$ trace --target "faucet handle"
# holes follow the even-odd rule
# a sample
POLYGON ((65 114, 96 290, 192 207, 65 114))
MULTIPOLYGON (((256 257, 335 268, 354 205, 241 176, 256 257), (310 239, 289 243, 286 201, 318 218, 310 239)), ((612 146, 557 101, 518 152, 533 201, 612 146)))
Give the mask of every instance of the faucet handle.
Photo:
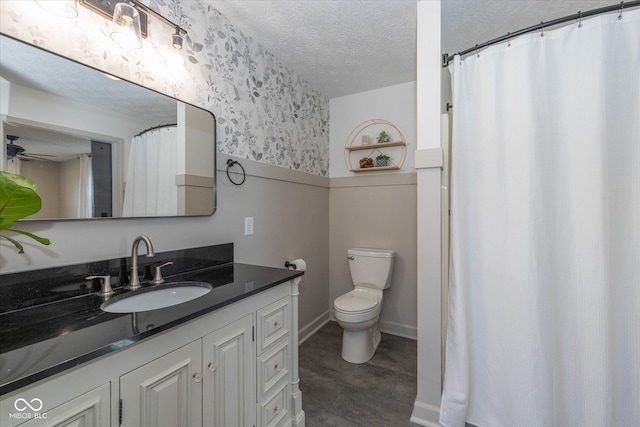
POLYGON ((85 278, 86 280, 99 279, 101 282, 101 289, 98 295, 105 296, 111 296, 114 292, 111 286, 111 281, 110 283, 111 275, 93 275, 85 278))
POLYGON ((151 283, 156 284, 160 284, 164 282, 161 271, 162 268, 169 265, 172 265, 173 263, 174 262, 171 261, 155 266, 155 272, 154 277, 151 283))

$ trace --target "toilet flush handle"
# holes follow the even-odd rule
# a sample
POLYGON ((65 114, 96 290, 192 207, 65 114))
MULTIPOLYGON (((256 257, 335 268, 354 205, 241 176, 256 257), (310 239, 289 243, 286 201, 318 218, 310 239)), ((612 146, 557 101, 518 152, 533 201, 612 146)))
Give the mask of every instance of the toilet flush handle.
POLYGON ((355 258, 356 257, 352 255, 348 255, 347 259, 348 258, 350 260, 354 260, 355 258))

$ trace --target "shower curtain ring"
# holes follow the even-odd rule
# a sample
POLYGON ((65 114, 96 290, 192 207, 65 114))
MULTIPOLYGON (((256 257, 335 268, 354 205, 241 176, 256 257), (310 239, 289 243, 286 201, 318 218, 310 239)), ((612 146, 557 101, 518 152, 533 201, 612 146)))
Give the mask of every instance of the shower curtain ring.
POLYGON ((578 12, 579 16, 578 23, 578 28, 582 28, 583 27, 582 20, 582 12, 580 11, 578 12))
POLYGON ((620 6, 618 18, 618 20, 621 20, 622 18, 622 11, 624 7, 624 1, 621 1, 620 6))
POLYGON ((476 54, 478 58, 480 57, 478 48, 478 44, 475 45, 476 54))
POLYGON ((507 33, 508 47, 512 46, 511 45, 510 40, 510 32, 507 33))
POLYGON ((541 32, 540 37, 544 37, 545 36, 544 31, 544 23, 542 20, 540 24, 541 26, 541 32))

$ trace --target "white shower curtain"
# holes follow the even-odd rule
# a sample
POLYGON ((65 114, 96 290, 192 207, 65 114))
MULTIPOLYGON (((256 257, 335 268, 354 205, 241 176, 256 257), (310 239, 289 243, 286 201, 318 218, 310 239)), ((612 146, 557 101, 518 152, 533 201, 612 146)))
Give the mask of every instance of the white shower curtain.
POLYGON ((133 138, 129 153, 123 208, 123 216, 177 216, 178 207, 176 179, 178 154, 177 149, 177 132, 175 126, 148 131, 139 136, 133 138))
POLYGON ((93 217, 93 205, 94 199, 93 188, 93 172, 91 154, 82 154, 78 156, 79 164, 78 191, 78 199, 77 218, 89 218, 93 217))
POLYGON ((14 174, 20 174, 21 170, 21 162, 19 158, 15 157, 10 160, 8 160, 7 165, 7 172, 14 174))
POLYGON ((616 14, 600 16, 553 31, 527 35, 490 48, 452 65, 453 103, 453 128, 451 230, 451 271, 445 377, 440 423, 451 427, 464 426, 465 421, 481 427, 640 427, 640 10, 625 10, 620 21, 616 14))

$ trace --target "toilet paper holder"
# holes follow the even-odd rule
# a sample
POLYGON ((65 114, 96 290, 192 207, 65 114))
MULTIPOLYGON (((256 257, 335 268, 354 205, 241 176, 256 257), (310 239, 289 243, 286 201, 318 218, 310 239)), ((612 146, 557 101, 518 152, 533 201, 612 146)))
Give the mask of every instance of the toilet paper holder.
POLYGON ((301 258, 297 259, 295 259, 290 261, 286 261, 284 265, 286 266, 284 267, 293 270, 302 271, 302 272, 306 271, 307 266, 305 260, 301 258))

